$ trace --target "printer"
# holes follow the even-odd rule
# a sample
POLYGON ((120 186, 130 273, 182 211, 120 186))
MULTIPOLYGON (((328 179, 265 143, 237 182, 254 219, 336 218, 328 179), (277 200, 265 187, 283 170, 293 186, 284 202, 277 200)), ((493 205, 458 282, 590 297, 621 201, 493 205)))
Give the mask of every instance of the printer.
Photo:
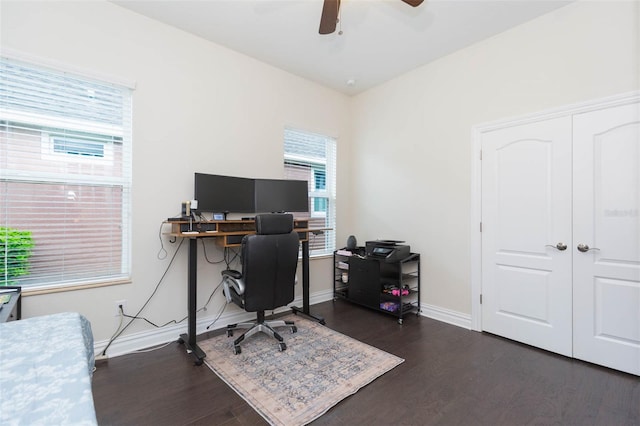
POLYGON ((378 259, 387 262, 397 262, 409 256, 410 254, 410 246, 402 244, 405 241, 389 240, 375 240, 365 242, 365 252, 367 257, 373 259, 378 259))

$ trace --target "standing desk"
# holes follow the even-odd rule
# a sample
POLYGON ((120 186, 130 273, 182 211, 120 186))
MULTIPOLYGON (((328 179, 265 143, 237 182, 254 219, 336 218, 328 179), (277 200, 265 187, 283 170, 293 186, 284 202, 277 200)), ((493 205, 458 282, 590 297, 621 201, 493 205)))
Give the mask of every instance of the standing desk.
MULTIPOLYGON (((185 345, 186 349, 196 357, 195 365, 201 365, 206 355, 196 343, 197 283, 197 264, 198 252, 197 243, 199 238, 214 238, 217 244, 223 247, 240 247, 243 236, 255 233, 255 220, 225 220, 221 221, 200 221, 196 222, 184 221, 171 221, 172 228, 170 235, 177 238, 189 238, 188 263, 188 333, 180 335, 179 342, 185 345)), ((294 220, 294 230, 298 233, 302 246, 302 269, 303 307, 290 307, 295 314, 302 314, 324 325, 325 321, 322 317, 311 315, 310 310, 309 267, 309 233, 314 230, 308 228, 308 220, 294 220)))

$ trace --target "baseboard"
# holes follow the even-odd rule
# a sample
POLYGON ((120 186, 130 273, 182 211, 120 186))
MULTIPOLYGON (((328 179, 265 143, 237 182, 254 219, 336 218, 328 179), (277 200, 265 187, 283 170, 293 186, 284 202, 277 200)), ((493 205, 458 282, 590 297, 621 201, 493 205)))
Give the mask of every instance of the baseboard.
MULTIPOLYGON (((317 292, 310 295, 310 305, 321 303, 326 301, 333 300, 333 290, 324 290, 326 291, 317 292)), ((302 302, 301 298, 299 303, 301 306, 302 302)))
MULTIPOLYGON (((118 338, 110 345, 107 351, 107 357, 112 358, 176 341, 180 335, 187 332, 187 322, 183 323, 126 335, 118 338)), ((222 328, 229 324, 252 320, 256 314, 235 310, 234 312, 224 313, 214 322, 217 314, 196 318, 196 335, 222 328)), ((421 304, 421 315, 440 321, 467 329, 471 329, 471 316, 466 314, 427 304, 421 304)), ((310 304, 312 305, 328 301, 333 299, 333 290, 325 290, 310 295, 310 304)), ((95 354, 100 354, 108 344, 108 339, 94 343, 95 354)), ((302 297, 294 299, 290 306, 302 306, 302 297)), ((275 313, 285 312, 288 308, 284 307, 274 310, 275 313)))
POLYGON ((471 329, 471 315, 466 314, 436 306, 422 303, 420 306, 421 308, 421 315, 446 323, 467 329, 471 329))
MULTIPOLYGON (((106 354, 110 358, 132 353, 147 348, 163 345, 177 340, 181 334, 187 333, 188 327, 186 321, 183 323, 164 327, 125 335, 116 339, 109 347, 106 354)), ((251 320, 255 317, 255 313, 248 313, 243 311, 235 310, 234 312, 224 313, 214 322, 217 312, 210 315, 196 318, 196 334, 199 334, 220 329, 226 327, 226 325, 251 320)), ((320 291, 310 295, 310 304, 312 305, 333 299, 333 294, 332 290, 320 291)), ((102 340, 104 341, 94 342, 94 350, 96 355, 101 353, 108 344, 108 340, 102 340)), ((302 306, 302 298, 298 297, 289 305, 294 306, 302 306)), ((274 313, 279 313, 287 311, 286 307, 275 309, 274 313)))

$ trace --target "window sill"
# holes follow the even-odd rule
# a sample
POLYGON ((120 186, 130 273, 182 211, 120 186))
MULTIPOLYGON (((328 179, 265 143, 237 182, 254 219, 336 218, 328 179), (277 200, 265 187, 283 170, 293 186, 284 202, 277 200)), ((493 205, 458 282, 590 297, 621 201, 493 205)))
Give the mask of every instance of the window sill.
POLYGON ((132 283, 131 279, 120 280, 97 282, 93 282, 81 284, 63 284, 55 286, 22 287, 22 296, 33 296, 80 290, 102 287, 117 285, 128 284, 132 283))
POLYGON ((310 255, 310 260, 323 259, 332 258, 333 256, 333 254, 317 254, 315 255, 310 255))

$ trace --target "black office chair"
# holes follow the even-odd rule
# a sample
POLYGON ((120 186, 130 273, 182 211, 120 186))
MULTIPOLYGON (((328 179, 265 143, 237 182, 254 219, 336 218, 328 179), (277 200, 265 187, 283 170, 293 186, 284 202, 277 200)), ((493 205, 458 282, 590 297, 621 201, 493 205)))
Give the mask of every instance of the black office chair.
POLYGON ((241 253, 242 272, 231 270, 222 270, 223 282, 223 290, 228 303, 234 302, 248 312, 257 312, 257 322, 233 324, 227 326, 227 336, 233 336, 233 330, 239 328, 248 330, 234 341, 234 354, 241 353, 240 342, 258 332, 264 332, 277 340, 280 352, 286 350, 286 345, 274 327, 290 326, 293 334, 297 331, 293 321, 265 321, 265 311, 288 305, 294 298, 294 289, 298 259, 299 243, 298 234, 293 231, 293 216, 289 214, 260 214, 255 217, 256 234, 247 235, 242 239, 241 253))

